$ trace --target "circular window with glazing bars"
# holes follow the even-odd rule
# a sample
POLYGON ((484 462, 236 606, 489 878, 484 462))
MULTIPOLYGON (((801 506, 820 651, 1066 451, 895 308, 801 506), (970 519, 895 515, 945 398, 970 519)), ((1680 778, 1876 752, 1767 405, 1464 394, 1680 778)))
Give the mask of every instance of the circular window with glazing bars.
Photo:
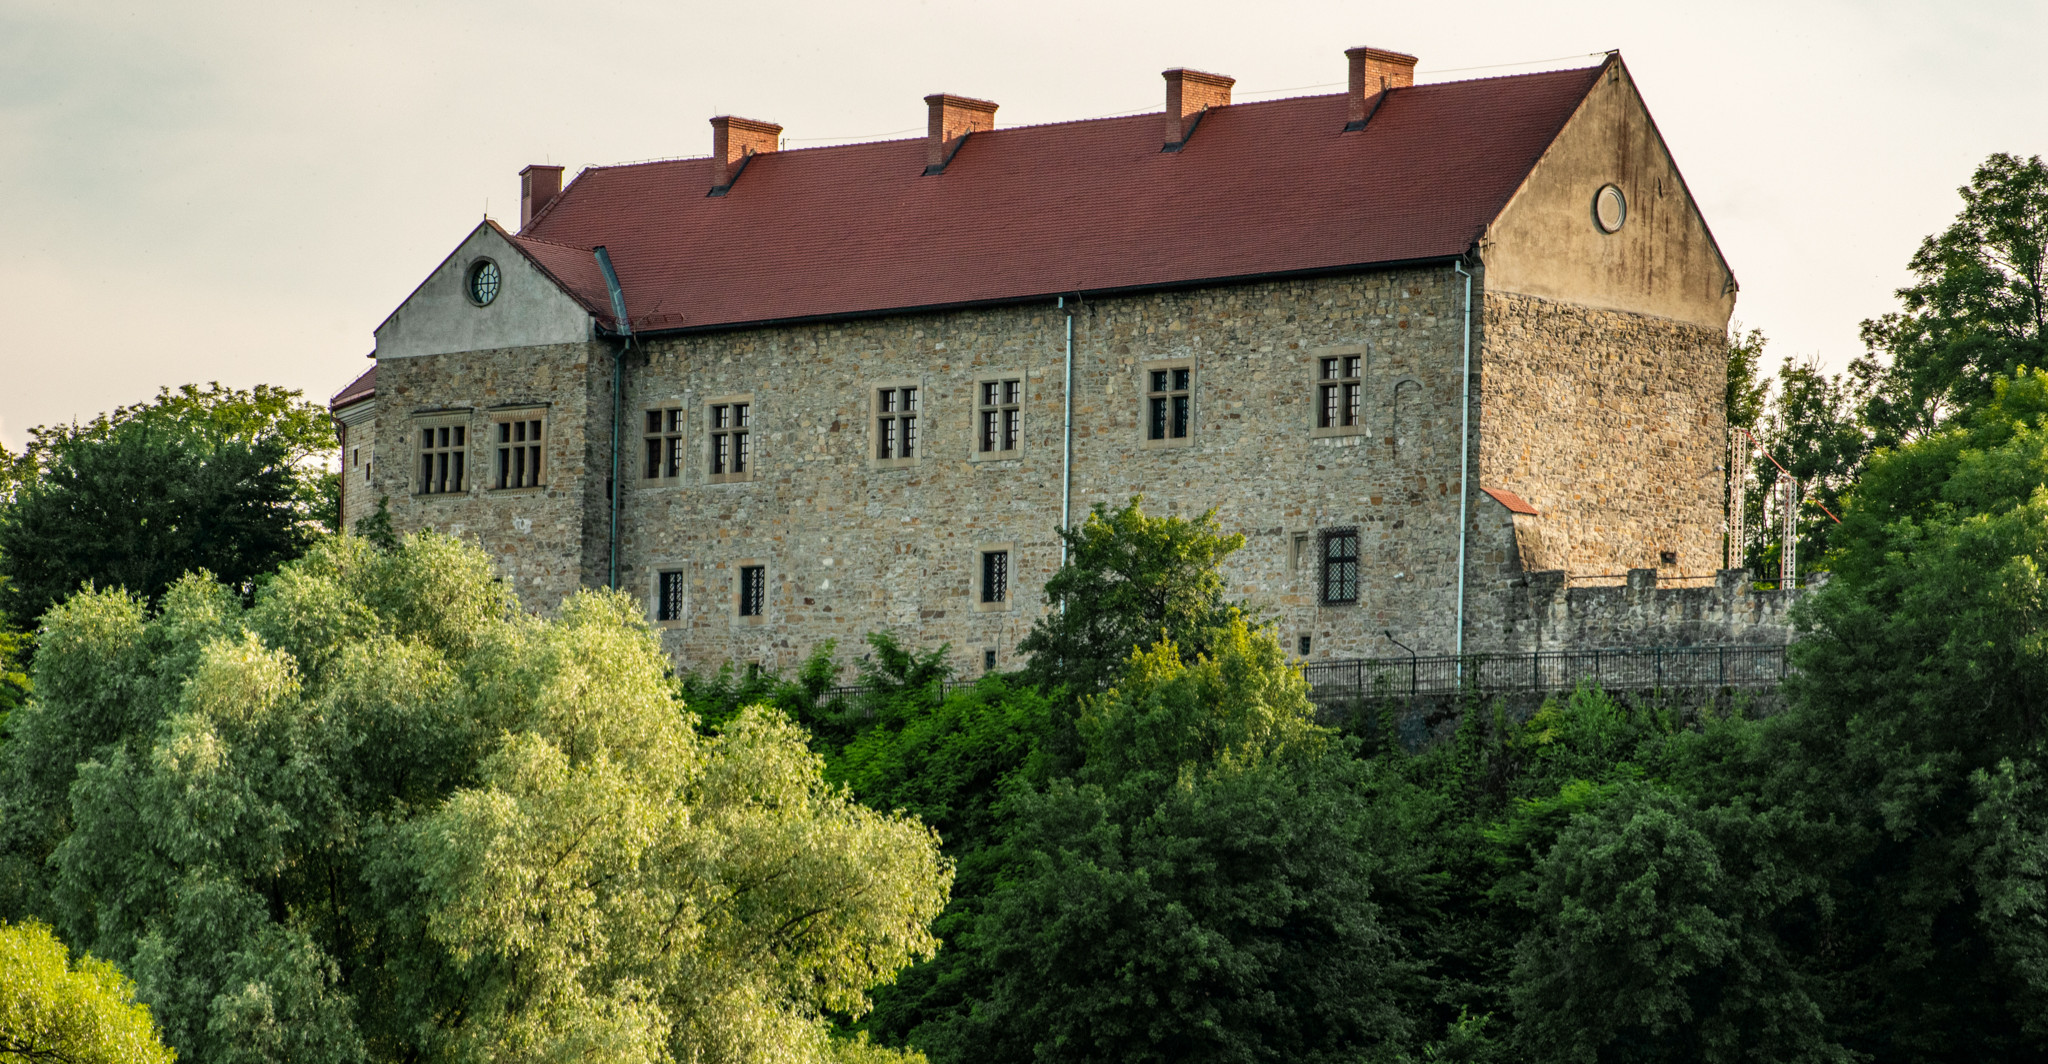
POLYGON ((1625 223, 1627 215, 1627 203, 1622 190, 1614 184, 1605 184, 1597 191, 1593 203, 1593 214, 1595 223, 1603 232, 1611 234, 1617 232, 1625 223))
POLYGON ((489 305, 497 296, 501 282, 500 270, 496 263, 488 259, 481 259, 471 265, 467 273, 465 292, 471 302, 479 307, 489 305))

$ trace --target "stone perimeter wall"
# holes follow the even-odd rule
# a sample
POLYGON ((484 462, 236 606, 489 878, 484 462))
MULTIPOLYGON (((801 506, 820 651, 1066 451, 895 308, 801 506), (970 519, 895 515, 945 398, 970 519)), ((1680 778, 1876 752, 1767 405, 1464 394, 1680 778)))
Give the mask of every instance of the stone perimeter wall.
POLYGON ((1497 616, 1503 618, 1502 639, 1496 649, 1527 652, 1612 647, 1678 647, 1791 643, 1794 633, 1790 612, 1807 589, 1754 590, 1748 570, 1720 570, 1711 586, 1660 587, 1656 570, 1636 569, 1619 585, 1569 587, 1566 573, 1557 570, 1529 572, 1495 590, 1497 616))

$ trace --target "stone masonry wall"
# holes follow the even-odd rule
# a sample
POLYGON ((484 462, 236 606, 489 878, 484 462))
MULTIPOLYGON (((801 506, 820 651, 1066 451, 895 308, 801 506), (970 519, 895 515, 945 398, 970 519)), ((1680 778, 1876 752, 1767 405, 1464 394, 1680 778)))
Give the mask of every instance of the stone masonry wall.
POLYGON ((1634 570, 1621 585, 1569 587, 1564 571, 1535 571, 1497 588, 1499 615, 1505 620, 1501 649, 1540 651, 1610 647, 1676 647, 1789 643, 1794 633, 1788 611, 1805 593, 1803 589, 1754 591, 1747 570, 1722 570, 1711 585, 1660 588, 1655 570, 1634 570))
MULTIPOLYGON (((913 645, 952 644, 955 665, 973 674, 992 650, 1000 669, 1043 609, 1041 584, 1059 564, 1063 314, 1050 303, 656 338, 626 360, 620 584, 648 603, 651 620, 660 573, 681 573, 686 592, 681 618, 658 623, 663 644, 685 668, 714 668, 726 660, 788 668, 826 639, 838 639, 843 661, 862 651, 864 633, 886 627, 913 645), (974 450, 975 384, 984 378, 1026 381, 1021 453, 995 460, 974 450), (752 410, 751 480, 714 484, 709 476, 707 411, 713 402, 744 395, 752 410), (908 465, 875 462, 875 390, 916 385, 920 395, 920 458, 908 465), (683 412, 682 473, 662 480, 641 473, 647 410, 683 412), (1012 551, 1010 600, 994 607, 979 602, 979 551, 1000 546, 1012 551), (737 615, 736 573, 746 564, 765 567, 768 608, 757 618, 737 615)), ((1073 518, 1143 493, 1148 512, 1193 516, 1214 507, 1225 530, 1248 536, 1227 567, 1231 594, 1277 620, 1291 653, 1310 637, 1310 658, 1371 656, 1389 651, 1383 630, 1425 654, 1454 645, 1461 279, 1446 266, 1146 294, 1080 302, 1074 307, 1073 518), (1319 356, 1355 354, 1363 359, 1362 424, 1346 435, 1314 431, 1314 381, 1319 356), (1164 446, 1144 438, 1142 415, 1148 369, 1174 365, 1193 369, 1193 430, 1189 440, 1164 446), (1358 529, 1362 551, 1356 605, 1320 605, 1318 553, 1328 529, 1358 529)), ((1623 443, 1648 428, 1661 455, 1675 430, 1655 419, 1666 392, 1701 393, 1703 337, 1673 332, 1665 322, 1520 298, 1485 297, 1467 634, 1479 650, 1518 607, 1490 591, 1528 569, 1512 520, 1475 489, 1502 485, 1545 508, 1543 518, 1574 572, 1606 572, 1644 545, 1679 542, 1682 558, 1702 549, 1678 517, 1714 506, 1718 483, 1702 481, 1697 500, 1670 463, 1649 471, 1623 443), (1599 536, 1598 547, 1575 544, 1580 529, 1599 536)), ((482 541, 529 608, 550 610, 575 588, 606 583, 612 346, 601 342, 392 359, 380 362, 374 492, 389 495, 400 532, 426 526, 482 541), (546 487, 521 491, 488 488, 493 410, 544 406, 546 411, 546 487), (453 416, 470 426, 471 485, 460 496, 413 495, 418 419, 453 416)))
POLYGON ((1712 574, 1721 567, 1721 466, 1725 445, 1725 335, 1714 330, 1655 316, 1601 310, 1522 295, 1488 293, 1484 298, 1478 469, 1483 486, 1511 490, 1533 505, 1541 517, 1523 537, 1530 569, 1562 569, 1574 575, 1621 575, 1631 568, 1656 568, 1663 577, 1712 574), (1662 562, 1664 552, 1675 553, 1676 563, 1662 562))
POLYGON ((352 487, 372 512, 379 497, 389 496, 394 528, 402 533, 427 528, 482 542, 528 609, 551 610, 580 586, 603 584, 605 493, 609 448, 610 348, 600 344, 566 344, 380 360, 375 437, 378 461, 368 487, 352 487), (489 487, 494 456, 490 435, 493 415, 511 410, 543 410, 543 488, 499 491, 489 487), (464 424, 470 436, 464 492, 434 495, 416 494, 416 429, 424 420, 464 424), (600 522, 593 570, 590 522, 600 522), (595 392, 603 397, 595 406, 598 432, 588 433, 595 392))

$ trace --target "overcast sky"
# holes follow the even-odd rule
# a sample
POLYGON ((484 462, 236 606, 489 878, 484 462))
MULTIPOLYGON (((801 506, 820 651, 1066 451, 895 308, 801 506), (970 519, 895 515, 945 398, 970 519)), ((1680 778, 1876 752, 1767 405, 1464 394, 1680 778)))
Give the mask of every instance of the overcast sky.
POLYGON ((1836 367, 1860 352, 1857 323, 1891 308, 1914 246, 1956 214, 1956 189, 1989 152, 2048 152, 2047 2, 1640 3, 1467 0, 1461 3, 1303 2, 725 2, 162 2, 0 0, 0 443, 19 448, 30 425, 82 418, 183 382, 280 383, 323 400, 365 367, 373 329, 486 212, 516 228, 519 168, 534 162, 586 165, 707 153, 710 116, 728 112, 782 123, 792 146, 922 134, 925 94, 945 90, 999 101, 999 127, 1159 108, 1162 68, 1184 65, 1236 76, 1238 100, 1337 91, 1346 47, 1364 43, 1419 54, 1418 80, 1440 81, 1586 63, 1620 48, 1742 285, 1735 318, 1770 334, 1772 355, 1816 356, 1836 367))

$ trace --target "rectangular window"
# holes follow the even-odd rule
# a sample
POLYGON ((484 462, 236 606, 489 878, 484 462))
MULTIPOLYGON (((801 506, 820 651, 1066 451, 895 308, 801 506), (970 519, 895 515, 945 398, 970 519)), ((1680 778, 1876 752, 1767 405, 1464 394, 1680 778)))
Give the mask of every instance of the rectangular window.
POLYGON ((766 594, 765 566, 742 566, 739 575, 739 615, 743 617, 755 617, 764 615, 766 594))
POLYGON ((1149 370, 1147 374, 1146 411, 1146 440, 1151 441, 1166 441, 1183 440, 1189 437, 1191 424, 1191 385, 1192 369, 1188 367, 1169 367, 1149 370))
POLYGON ((1003 603, 1008 601, 1009 555, 1008 550, 990 550, 982 552, 981 602, 989 604, 1003 603))
POLYGON ((1361 413, 1361 380, 1362 356, 1347 355, 1319 358, 1317 427, 1322 429, 1351 428, 1359 424, 1361 413))
POLYGON ((680 477, 683 465, 684 443, 683 429, 684 415, 681 407, 663 407, 645 410, 643 430, 643 480, 675 480, 680 477))
POLYGON ((536 417, 522 417, 515 420, 499 420, 495 422, 496 448, 495 488, 501 490, 541 487, 542 459, 542 420, 536 417))
POLYGON ((983 380, 977 384, 977 453, 986 456, 1013 456, 1021 447, 1021 413, 1022 379, 983 380))
POLYGON ((751 402, 732 401, 712 404, 709 408, 709 472, 713 482, 742 480, 750 477, 753 464, 750 444, 751 430, 751 402))
POLYGON ((440 425, 419 428, 419 476, 417 489, 420 494, 462 493, 465 481, 466 425, 440 425))
POLYGON ((1359 570, 1359 536, 1355 529, 1326 531, 1323 536, 1321 601, 1325 605, 1354 604, 1358 598, 1359 570))
POLYGON ((918 456, 919 387, 897 385, 879 388, 876 392, 875 408, 877 423, 875 458, 878 463, 900 464, 914 461, 918 456))
POLYGON ((683 620, 685 597, 685 574, 680 571, 662 571, 657 574, 656 601, 656 620, 663 622, 674 622, 683 620))

